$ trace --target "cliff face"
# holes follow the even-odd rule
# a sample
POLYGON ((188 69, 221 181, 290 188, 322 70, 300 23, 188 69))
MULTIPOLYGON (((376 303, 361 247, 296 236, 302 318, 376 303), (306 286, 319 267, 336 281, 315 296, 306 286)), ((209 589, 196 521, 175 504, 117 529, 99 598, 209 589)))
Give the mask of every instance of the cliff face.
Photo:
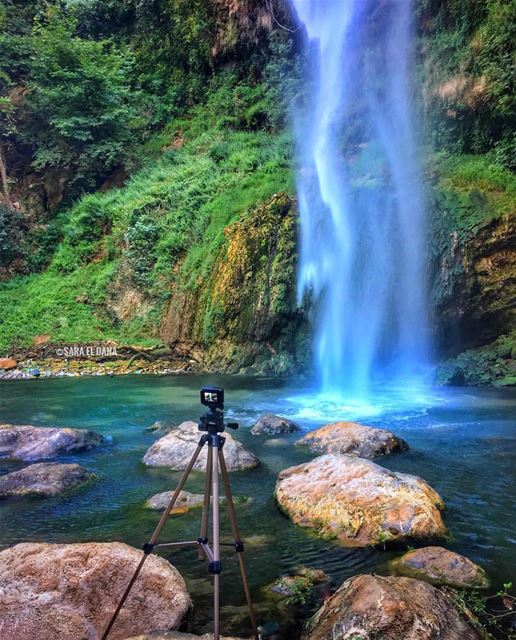
POLYGON ((160 326, 160 337, 176 351, 190 355, 201 361, 207 368, 232 372, 261 373, 289 373, 308 366, 308 329, 305 315, 297 306, 295 297, 297 218, 293 200, 285 194, 277 194, 268 201, 251 209, 238 221, 225 228, 223 245, 208 278, 199 280, 193 289, 181 284, 180 280, 175 283, 160 326))
POLYGON ((466 167, 473 162, 478 165, 478 159, 464 157, 459 169, 447 166, 433 190, 432 219, 433 282, 431 290, 437 353, 442 358, 449 358, 437 369, 437 381, 446 384, 513 384, 516 371, 515 357, 516 243, 516 218, 514 210, 514 186, 509 173, 492 176, 486 162, 480 180, 477 173, 472 178, 466 167), (503 184, 502 175, 509 180, 511 184, 503 184))

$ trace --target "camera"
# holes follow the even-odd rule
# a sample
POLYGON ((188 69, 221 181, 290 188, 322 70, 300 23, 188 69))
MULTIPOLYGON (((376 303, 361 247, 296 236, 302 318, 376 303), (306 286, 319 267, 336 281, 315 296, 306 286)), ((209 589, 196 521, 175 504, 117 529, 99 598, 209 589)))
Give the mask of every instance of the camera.
POLYGON ((222 433, 226 427, 233 429, 238 429, 238 423, 224 423, 224 389, 219 387, 203 387, 200 391, 200 398, 201 404, 208 407, 209 411, 201 417, 197 427, 201 431, 206 431, 211 434, 222 433))
POLYGON ((224 389, 217 387, 203 387, 200 391, 200 400, 202 405, 208 406, 211 410, 218 409, 223 410, 224 406, 224 389))

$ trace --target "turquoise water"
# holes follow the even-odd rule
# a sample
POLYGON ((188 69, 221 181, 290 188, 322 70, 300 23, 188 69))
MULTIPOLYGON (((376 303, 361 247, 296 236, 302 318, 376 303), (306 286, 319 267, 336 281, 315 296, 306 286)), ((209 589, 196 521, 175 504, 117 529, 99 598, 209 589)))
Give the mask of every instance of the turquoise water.
MULTIPOLYGON (((180 421, 199 418, 198 388, 207 383, 217 383, 226 387, 227 418, 238 420, 242 425, 236 436, 262 460, 261 468, 230 474, 234 495, 250 498, 237 506, 237 515, 247 547, 247 559, 254 598, 258 601, 259 619, 275 618, 288 623, 265 597, 262 587, 301 564, 325 569, 338 585, 345 577, 362 572, 387 572, 387 562, 397 551, 345 549, 331 542, 320 541, 291 523, 277 511, 272 495, 278 471, 309 458, 292 445, 299 435, 270 440, 251 436, 248 429, 259 415, 269 410, 291 417, 307 430, 337 419, 361 419, 364 423, 389 428, 407 440, 411 450, 378 461, 391 469, 421 475, 441 494, 447 505, 445 520, 454 538, 448 546, 484 566, 497 587, 514 577, 511 570, 516 564, 516 537, 514 515, 514 493, 516 440, 515 423, 516 393, 498 390, 440 390, 378 388, 374 405, 337 402, 330 398, 318 398, 286 381, 218 376, 131 376, 114 378, 103 377, 0 382, 0 423, 86 427, 111 437, 111 442, 93 451, 60 459, 79 462, 98 474, 100 480, 83 490, 62 498, 5 500, 0 503, 0 546, 26 541, 48 541, 61 542, 122 540, 137 547, 147 540, 158 519, 158 513, 144 509, 144 501, 155 493, 174 488, 179 474, 162 469, 149 469, 140 462, 146 450, 158 437, 145 429, 156 420, 180 421)), ((196 606, 191 626, 196 631, 210 630, 211 585, 204 563, 198 561, 194 548, 162 553, 184 574, 196 606)), ((245 632, 243 600, 231 551, 224 551, 222 628, 226 632, 245 632)), ((163 536, 165 540, 197 538, 200 511, 171 518, 163 536)), ((186 489, 202 493, 203 475, 194 473, 186 489)), ((0 474, 19 468, 23 464, 0 460, 0 474)))

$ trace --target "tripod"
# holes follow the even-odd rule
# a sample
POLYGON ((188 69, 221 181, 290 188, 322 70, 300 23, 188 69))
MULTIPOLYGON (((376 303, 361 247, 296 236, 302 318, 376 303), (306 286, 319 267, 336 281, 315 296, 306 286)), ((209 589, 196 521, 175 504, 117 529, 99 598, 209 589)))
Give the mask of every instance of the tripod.
MULTIPOLYGON (((106 640, 129 594, 149 555, 157 548, 184 545, 199 545, 199 559, 209 559, 208 570, 213 576, 214 602, 214 640, 220 640, 220 575, 221 571, 220 546, 233 546, 236 552, 249 613, 255 639, 259 638, 243 556, 244 546, 240 538, 232 494, 226 465, 223 453, 225 438, 218 434, 225 429, 222 412, 210 407, 210 411, 200 418, 199 430, 208 431, 201 436, 196 449, 183 473, 167 507, 148 542, 143 545, 143 555, 101 639, 106 640), (165 543, 158 543, 159 536, 197 460, 202 449, 207 443, 208 447, 203 506, 200 529, 200 535, 197 540, 165 543), (233 543, 220 543, 219 487, 219 467, 222 478, 233 539, 233 543), (212 545, 209 544, 208 533, 210 500, 212 504, 212 545), (213 496, 211 501, 210 490, 213 496)), ((232 428, 238 428, 237 424, 227 424, 232 428)))

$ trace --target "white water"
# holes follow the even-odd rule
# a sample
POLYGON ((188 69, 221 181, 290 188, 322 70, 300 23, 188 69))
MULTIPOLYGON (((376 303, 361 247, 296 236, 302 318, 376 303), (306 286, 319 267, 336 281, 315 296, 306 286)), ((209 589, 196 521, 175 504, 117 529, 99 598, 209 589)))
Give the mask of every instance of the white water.
POLYGON ((323 394, 366 399, 374 376, 381 371, 391 379, 411 377, 420 372, 427 356, 425 218, 410 96, 412 2, 405 0, 291 0, 307 34, 306 47, 310 75, 306 79, 307 93, 294 114, 298 159, 297 184, 301 223, 299 283, 299 299, 309 293, 315 308, 315 361, 323 394))

